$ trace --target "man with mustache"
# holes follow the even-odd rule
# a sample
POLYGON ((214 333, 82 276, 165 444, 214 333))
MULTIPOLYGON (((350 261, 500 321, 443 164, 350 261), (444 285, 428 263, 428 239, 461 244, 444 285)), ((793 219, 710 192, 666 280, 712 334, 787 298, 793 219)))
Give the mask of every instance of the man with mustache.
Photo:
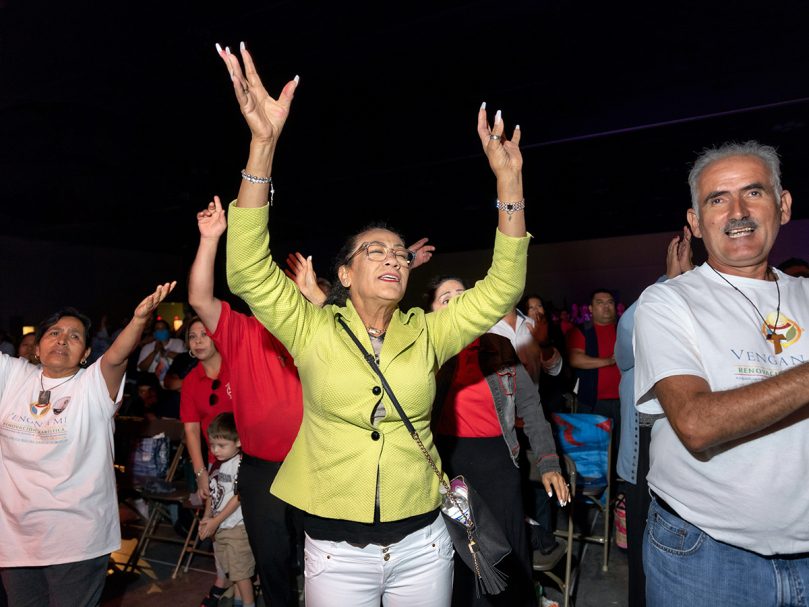
POLYGON ((806 605, 809 582, 809 384, 809 338, 802 338, 802 327, 809 325, 809 280, 793 278, 769 266, 768 257, 780 228, 790 220, 792 197, 781 185, 779 157, 773 148, 751 141, 706 150, 698 157, 688 178, 693 202, 686 215, 694 236, 703 239, 709 260, 691 272, 647 288, 638 304, 635 331, 635 391, 639 413, 666 413, 652 428, 648 482, 652 495, 644 541, 647 603, 652 607, 698 605, 806 605))

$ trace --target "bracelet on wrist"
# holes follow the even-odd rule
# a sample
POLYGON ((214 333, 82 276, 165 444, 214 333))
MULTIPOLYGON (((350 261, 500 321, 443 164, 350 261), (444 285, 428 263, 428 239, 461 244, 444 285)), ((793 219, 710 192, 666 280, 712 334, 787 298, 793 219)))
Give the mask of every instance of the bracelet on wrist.
POLYGON ((525 199, 513 202, 503 202, 498 199, 496 203, 496 208, 500 211, 505 211, 510 219, 514 212, 520 211, 525 209, 525 199))
POLYGON ((202 473, 206 471, 206 466, 205 468, 204 466, 195 472, 196 478, 198 478, 200 477, 202 473))
POLYGON ((263 177, 252 175, 247 173, 245 169, 241 169, 241 175, 242 179, 251 183, 256 184, 269 184, 270 192, 270 196, 269 203, 272 207, 275 192, 272 180, 272 177, 263 177))

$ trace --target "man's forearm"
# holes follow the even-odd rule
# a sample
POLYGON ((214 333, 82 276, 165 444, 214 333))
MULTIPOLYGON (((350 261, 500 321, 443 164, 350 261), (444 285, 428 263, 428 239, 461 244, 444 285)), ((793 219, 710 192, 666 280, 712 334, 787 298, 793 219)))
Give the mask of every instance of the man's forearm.
POLYGON ((676 376, 663 379, 655 385, 655 392, 677 434, 689 450, 699 452, 770 429, 776 425, 788 425, 809 416, 809 366, 805 363, 773 377, 738 388, 721 391, 711 391, 706 381, 696 376, 676 376))

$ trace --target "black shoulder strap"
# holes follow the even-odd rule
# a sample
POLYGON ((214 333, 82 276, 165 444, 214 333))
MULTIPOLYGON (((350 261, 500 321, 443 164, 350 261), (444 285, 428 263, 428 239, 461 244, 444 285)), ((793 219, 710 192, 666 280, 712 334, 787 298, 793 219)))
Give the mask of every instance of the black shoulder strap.
POLYGON ((347 333, 361 352, 365 359, 380 379, 383 387, 401 418, 406 428, 410 434, 416 436, 416 431, 400 404, 383 374, 379 368, 374 356, 367 351, 356 336, 348 326, 342 317, 338 315, 337 319, 347 333))

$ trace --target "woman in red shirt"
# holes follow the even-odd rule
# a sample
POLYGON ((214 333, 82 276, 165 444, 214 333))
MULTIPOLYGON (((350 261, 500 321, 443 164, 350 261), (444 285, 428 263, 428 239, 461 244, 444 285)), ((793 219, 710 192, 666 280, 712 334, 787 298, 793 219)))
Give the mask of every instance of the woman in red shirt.
MULTIPOLYGON (((530 377, 521 364, 509 340, 499 335, 486 333, 444 364, 438 374, 433 417, 436 442, 445 470, 451 477, 462 474, 477 491, 502 526, 513 551, 499 567, 509 576, 507 589, 499 595, 474 597, 471 571, 456 558, 453 605, 487 605, 536 606, 532 577, 531 557, 522 502, 521 479, 517 463, 520 449, 515 430, 515 418, 518 414, 525 422, 524 430, 538 459, 538 467, 548 495, 555 494, 562 506, 569 500, 568 489, 561 473, 552 432, 542 412, 539 396, 530 377)), ((451 299, 466 290, 463 281, 455 277, 439 277, 432 282, 425 299, 431 311, 451 305, 451 299)))

